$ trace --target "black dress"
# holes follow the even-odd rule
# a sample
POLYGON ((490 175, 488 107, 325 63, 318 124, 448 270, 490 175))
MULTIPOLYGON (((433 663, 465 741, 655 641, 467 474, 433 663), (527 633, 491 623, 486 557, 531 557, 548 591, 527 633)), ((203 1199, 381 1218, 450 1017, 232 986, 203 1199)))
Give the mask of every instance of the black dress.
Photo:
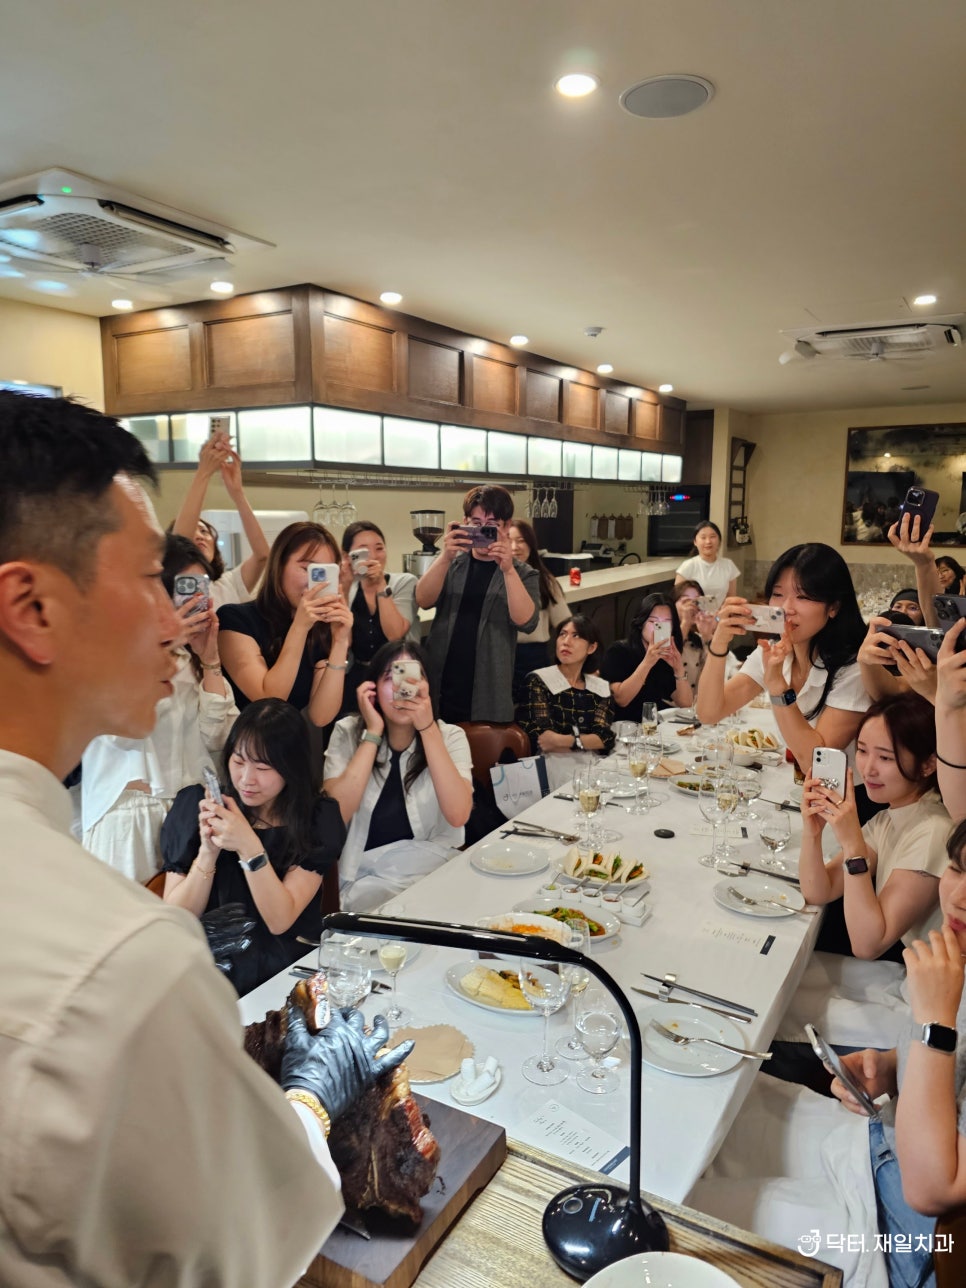
MULTIPOLYGON (((254 601, 241 604, 227 604, 218 610, 219 627, 220 631, 232 631, 253 638, 269 666, 270 634, 268 624, 259 612, 254 601)), ((286 700, 301 711, 307 708, 311 695, 315 664, 326 655, 308 645, 304 650, 292 688, 286 700)), ((235 683, 227 669, 225 674, 231 685, 239 712, 251 702, 235 683)))
MULTIPOLYGON (((642 706, 645 701, 657 702, 660 708, 671 704, 677 684, 672 667, 663 659, 659 659, 648 673, 641 690, 626 706, 622 707, 614 701, 614 718, 618 720, 624 719, 641 722, 642 706)), ((600 666, 600 676, 610 683, 620 683, 631 675, 643 659, 643 652, 634 650, 625 642, 615 642, 606 652, 600 666)))
MULTIPOLYGON (((247 993, 303 955, 306 947, 297 943, 296 936, 318 939, 321 931, 321 889, 288 930, 279 935, 272 935, 263 921, 256 907, 245 876, 233 851, 220 851, 206 912, 229 903, 241 903, 256 922, 251 947, 238 958, 229 977, 240 995, 247 993)), ((205 790, 199 786, 190 786, 179 791, 162 826, 160 842, 164 870, 186 875, 198 853, 200 842, 198 807, 205 790)), ((315 804, 312 826, 313 848, 299 859, 296 866, 321 874, 339 858, 346 838, 346 832, 337 802, 321 795, 315 804)), ((285 828, 274 827, 259 830, 257 834, 274 869, 281 878, 284 874, 285 828)))

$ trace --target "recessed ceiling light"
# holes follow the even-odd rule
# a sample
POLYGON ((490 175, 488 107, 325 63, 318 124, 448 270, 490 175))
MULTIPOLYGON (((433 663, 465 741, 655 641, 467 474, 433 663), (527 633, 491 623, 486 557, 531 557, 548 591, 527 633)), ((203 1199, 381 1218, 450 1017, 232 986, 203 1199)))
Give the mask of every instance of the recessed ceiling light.
POLYGON ((664 394, 668 394, 672 392, 674 387, 671 383, 665 383, 658 386, 658 392, 664 394))
POLYGON ((883 452, 883 457, 887 459, 891 459, 891 453, 889 452, 883 452))
POLYGON ((630 113, 639 117, 657 119, 683 116, 704 106, 714 95, 714 85, 704 77, 690 74, 673 74, 650 77, 624 91, 620 97, 621 106, 630 113))
POLYGON ((598 364, 596 370, 598 374, 607 375, 612 373, 614 369, 613 365, 608 363, 598 364))
POLYGON ((514 346, 518 347, 527 345, 529 343, 529 339, 526 335, 518 334, 510 337, 509 343, 514 346))
POLYGON ((133 302, 128 299, 119 298, 111 301, 112 308, 121 311, 128 311, 133 309, 133 302))
POLYGON ((582 73, 574 73, 561 76, 554 84, 554 88, 564 97, 577 98, 589 95, 599 87, 599 79, 594 75, 582 73))
POLYGON ((937 296, 934 294, 922 294, 914 298, 913 304, 917 306, 925 306, 934 305, 937 301, 937 296))
POLYGON ((234 291, 234 283, 224 280, 218 280, 210 282, 210 290, 214 293, 220 295, 231 295, 234 291))
POLYGON ((387 305, 397 305, 402 302, 403 297, 401 293, 394 291, 385 291, 380 294, 380 301, 387 305))

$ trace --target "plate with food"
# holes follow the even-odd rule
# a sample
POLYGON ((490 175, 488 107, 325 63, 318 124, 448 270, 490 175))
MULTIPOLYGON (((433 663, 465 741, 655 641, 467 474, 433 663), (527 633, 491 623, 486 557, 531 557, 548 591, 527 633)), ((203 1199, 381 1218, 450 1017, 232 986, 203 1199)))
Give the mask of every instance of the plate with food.
POLYGON ((515 912, 537 914, 542 917, 551 918, 563 923, 575 917, 583 918, 587 921, 591 939, 596 943, 600 943, 615 936, 620 932, 621 924, 618 917, 601 909, 594 918, 584 907, 562 904, 550 898, 535 898, 514 904, 515 912))
POLYGON ((733 746, 734 763, 745 766, 759 761, 763 756, 772 759, 782 751, 782 746, 774 735, 756 727, 745 729, 733 729, 728 731, 727 739, 733 746))
POLYGON ((702 783, 706 783, 709 789, 712 785, 711 776, 707 774, 701 775, 683 775, 669 780, 670 784, 678 791, 685 795, 689 795, 696 798, 701 790, 702 783))
POLYGON ((470 864, 477 870, 486 874, 502 876, 520 876, 538 873, 548 866, 549 861, 547 849, 520 838, 507 838, 487 841, 478 846, 470 856, 470 864))
POLYGON ((753 917, 768 918, 789 916, 805 908, 806 902, 801 892, 785 882, 771 881, 766 878, 748 876, 738 879, 731 877, 717 883, 712 891, 715 902, 729 910, 753 917))
POLYGON ((475 924, 481 928, 512 933, 538 935, 562 944, 568 942, 568 935, 566 927, 561 920, 544 915, 535 910, 530 910, 530 914, 522 917, 517 911, 478 918, 475 924))
POLYGON ((735 1024, 727 1018, 685 1003, 661 1002, 638 1011, 642 1039, 644 1063, 669 1073, 687 1077, 708 1077, 730 1070, 740 1063, 743 1057, 703 1041, 678 1045, 652 1028, 650 1022, 654 1020, 678 1035, 695 1038, 708 1038, 742 1047, 746 1045, 745 1039, 735 1024))
POLYGON ((444 976, 448 988, 464 1001, 488 1011, 510 1016, 539 1016, 539 1012, 532 1008, 521 992, 517 970, 487 966, 480 962, 463 962, 450 966, 444 976))
POLYGON ((565 855, 560 865, 561 875, 579 879, 586 878, 598 881, 603 885, 616 885, 630 887, 638 886, 649 879, 649 872, 639 860, 617 853, 606 855, 600 852, 580 851, 574 846, 565 855))

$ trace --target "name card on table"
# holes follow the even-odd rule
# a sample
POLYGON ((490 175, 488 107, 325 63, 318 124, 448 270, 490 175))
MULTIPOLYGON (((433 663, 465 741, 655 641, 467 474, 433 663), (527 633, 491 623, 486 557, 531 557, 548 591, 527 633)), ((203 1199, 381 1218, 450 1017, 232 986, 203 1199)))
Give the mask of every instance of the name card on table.
POLYGON ((550 1100, 527 1118, 512 1125, 508 1132, 514 1139, 552 1153, 582 1166, 606 1173, 617 1173, 630 1151, 623 1141, 612 1136, 570 1109, 563 1107, 558 1101, 550 1100))
POLYGON ((774 935, 756 933, 724 924, 707 920, 701 925, 701 933, 719 941, 766 955, 774 942, 774 935))

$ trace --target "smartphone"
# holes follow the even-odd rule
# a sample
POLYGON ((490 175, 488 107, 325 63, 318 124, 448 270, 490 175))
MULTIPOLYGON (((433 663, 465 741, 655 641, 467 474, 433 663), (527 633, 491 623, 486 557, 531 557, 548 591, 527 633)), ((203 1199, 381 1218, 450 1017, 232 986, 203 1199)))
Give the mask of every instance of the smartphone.
POLYGON ((934 491, 914 486, 909 488, 899 510, 899 522, 901 526, 902 517, 906 514, 910 515, 909 534, 911 538, 913 521, 918 516, 920 520, 919 531, 920 539, 924 537, 933 520, 939 501, 939 493, 934 491))
POLYGON ((335 564, 317 564, 313 563, 308 565, 308 585, 310 589, 323 583, 327 584, 328 593, 339 594, 339 567, 335 564))
POLYGON ((478 548, 487 548, 497 541, 499 535, 497 527, 490 525, 483 525, 479 526, 471 524, 459 525, 459 531, 469 537, 472 546, 478 548))
POLYGON ((174 586, 172 600, 175 607, 180 607, 197 594, 200 593, 205 597, 197 603, 188 616, 193 616, 199 613, 206 612, 210 606, 210 579, 208 575, 181 574, 174 578, 174 586))
MULTIPOLYGON (((932 662, 936 662, 944 634, 943 630, 922 626, 908 626, 892 623, 881 628, 882 633, 897 639, 906 641, 914 648, 921 648, 932 662)), ((958 641, 961 646, 963 641, 958 641)))
POLYGON ((843 750, 827 747, 816 747, 813 752, 811 766, 811 776, 815 779, 820 780, 826 788, 844 793, 846 785, 847 758, 843 750))
POLYGON ((717 596, 709 595, 702 595, 697 598, 696 601, 698 611, 709 615, 713 615, 719 606, 719 601, 717 596))
POLYGON ((780 607, 756 604, 745 604, 745 610, 752 616, 753 621, 749 629, 754 632, 781 634, 784 630, 785 620, 784 610, 780 607))
POLYGON ((659 620, 654 623, 653 630, 653 643, 660 645, 664 645, 670 642, 672 637, 672 625, 670 621, 665 621, 659 620))
POLYGON ((227 414, 214 414, 209 416, 209 437, 213 438, 221 434, 230 435, 231 425, 231 416, 227 414))
POLYGON ((365 547, 361 547, 350 551, 348 555, 349 562, 354 576, 362 578, 368 571, 368 562, 370 553, 369 549, 365 547))
POLYGON ((953 595, 940 594, 933 597, 933 604, 939 623, 939 629, 945 634, 957 621, 966 616, 966 597, 953 595))
POLYGON ((879 1108, 864 1089, 846 1068, 838 1055, 824 1040, 812 1024, 804 1024, 805 1031, 813 1050, 825 1067, 839 1079, 859 1103, 865 1113, 872 1119, 878 1119, 880 1115, 879 1108))
POLYGON ((392 690, 393 702, 414 699, 417 695, 417 688, 423 678, 423 672, 419 662, 412 659, 399 658, 391 665, 392 690))
POLYGON ((206 765, 203 768, 203 775, 206 786, 213 801, 220 806, 224 806, 224 800, 217 777, 210 767, 206 765))

